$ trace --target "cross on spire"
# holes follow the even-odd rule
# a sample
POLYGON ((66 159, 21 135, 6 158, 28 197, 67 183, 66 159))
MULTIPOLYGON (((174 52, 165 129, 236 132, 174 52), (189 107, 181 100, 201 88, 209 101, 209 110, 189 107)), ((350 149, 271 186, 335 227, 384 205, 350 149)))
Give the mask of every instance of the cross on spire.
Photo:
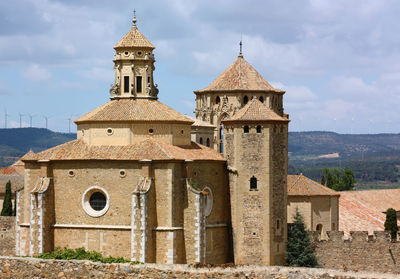
POLYGON ((133 21, 132 19, 133 24, 133 28, 137 28, 136 21, 137 23, 136 16, 136 11, 134 8, 133 13, 133 21))
POLYGON ((241 39, 239 44, 240 48, 239 57, 243 57, 242 50, 242 39, 241 39))

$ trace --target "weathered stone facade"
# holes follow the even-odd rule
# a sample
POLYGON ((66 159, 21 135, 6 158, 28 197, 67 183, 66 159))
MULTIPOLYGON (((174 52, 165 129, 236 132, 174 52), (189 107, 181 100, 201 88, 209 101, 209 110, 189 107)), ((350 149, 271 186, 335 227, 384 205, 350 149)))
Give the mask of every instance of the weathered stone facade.
POLYGON ((0 278, 11 278, 15 279, 30 278, 58 278, 62 279, 71 278, 107 278, 111 279, 116 278, 179 278, 192 278, 196 279, 205 278, 226 279, 231 278, 250 279, 285 278, 308 279, 339 279, 343 278, 350 279, 362 278, 369 279, 387 279, 398 278, 396 274, 382 273, 347 272, 324 269, 277 267, 263 267, 255 266, 227 268, 195 268, 184 265, 167 265, 141 264, 137 265, 125 264, 105 264, 81 261, 43 260, 39 259, 27 258, 0 257, 0 278))
POLYGON ((13 216, 0 216, 0 255, 7 256, 11 256, 15 255, 15 229, 16 225, 15 220, 16 218, 13 216))

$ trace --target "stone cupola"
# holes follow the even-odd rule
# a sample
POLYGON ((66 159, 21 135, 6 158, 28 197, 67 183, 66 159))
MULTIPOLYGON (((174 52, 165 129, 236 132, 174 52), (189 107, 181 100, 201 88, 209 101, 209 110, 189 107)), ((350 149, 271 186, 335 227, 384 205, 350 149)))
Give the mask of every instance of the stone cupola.
POLYGON ((114 57, 115 82, 111 85, 110 92, 110 99, 127 98, 140 98, 157 99, 158 92, 157 85, 154 85, 153 75, 155 59, 153 52, 155 48, 147 38, 138 30, 136 22, 136 17, 134 14, 132 27, 130 30, 114 47, 116 53, 114 57))

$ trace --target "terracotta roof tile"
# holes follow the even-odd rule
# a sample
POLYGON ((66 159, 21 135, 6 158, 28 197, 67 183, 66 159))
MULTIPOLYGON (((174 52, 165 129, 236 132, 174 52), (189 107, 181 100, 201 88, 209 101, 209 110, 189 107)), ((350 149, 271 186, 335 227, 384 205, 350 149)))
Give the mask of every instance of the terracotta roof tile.
POLYGON ((122 99, 115 99, 108 102, 79 118, 74 123, 105 121, 142 121, 140 122, 147 121, 180 122, 190 124, 195 122, 188 117, 176 111, 164 104, 156 100, 145 99, 120 98, 122 99))
POLYGON ((114 46, 114 49, 121 48, 138 47, 142 47, 154 49, 155 48, 151 43, 136 27, 132 27, 130 31, 114 46))
POLYGON ((318 183, 313 180, 308 178, 301 174, 299 175, 287 175, 287 191, 289 196, 338 196, 341 194, 333 190, 318 183))
MULTIPOLYGON (((340 192, 339 205, 339 230, 345 231, 345 235, 349 235, 349 231, 367 231, 370 235, 375 231, 384 231, 384 223, 386 218, 385 211, 389 208, 393 208, 396 210, 400 210, 400 189, 386 189, 384 190, 349 191, 340 192)), ((398 223, 400 227, 400 221, 398 223)))
POLYGON ((215 128, 216 126, 209 123, 193 117, 189 116, 186 117, 188 117, 194 121, 194 124, 193 122, 192 126, 205 127, 211 127, 215 128))
POLYGON ((250 101, 242 108, 238 111, 230 118, 224 120, 221 122, 238 121, 283 121, 290 122, 287 118, 282 117, 262 103, 257 99, 255 98, 250 101))
POLYGON ((22 160, 26 161, 47 160, 141 160, 145 159, 156 160, 208 160, 225 161, 224 157, 219 153, 210 148, 204 146, 193 142, 190 146, 173 146, 163 142, 151 139, 147 139, 139 143, 131 145, 121 146, 102 145, 96 146, 90 146, 84 143, 83 140, 75 140, 38 153, 23 157, 22 160))
POLYGON ((200 90, 196 90, 195 93, 199 92, 212 91, 236 91, 234 90, 242 91, 246 90, 251 91, 272 91, 282 93, 284 93, 284 91, 273 88, 242 56, 239 56, 235 62, 231 65, 206 88, 200 90))

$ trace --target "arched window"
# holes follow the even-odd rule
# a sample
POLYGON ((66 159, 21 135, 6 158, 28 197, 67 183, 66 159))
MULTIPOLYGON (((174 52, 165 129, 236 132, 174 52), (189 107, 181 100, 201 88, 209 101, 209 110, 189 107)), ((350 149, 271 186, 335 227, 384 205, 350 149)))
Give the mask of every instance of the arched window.
POLYGON ((257 178, 254 176, 252 176, 250 180, 250 190, 257 190, 257 178))
POLYGON ((259 124, 256 128, 256 132, 259 133, 261 133, 261 127, 259 124))
POLYGON ((220 127, 220 136, 219 140, 220 140, 219 146, 220 144, 220 153, 223 153, 223 140, 224 136, 223 131, 223 125, 221 122, 220 127))
POLYGON ((264 103, 264 99, 263 96, 260 96, 259 99, 260 102, 264 103))
POLYGON ((247 94, 245 97, 244 95, 243 102, 245 104, 247 104, 249 99, 248 98, 247 94))
POLYGON ((210 140, 208 137, 206 141, 206 146, 209 147, 210 147, 210 140))
POLYGON ((249 133, 249 126, 245 125, 247 126, 244 126, 244 133, 249 133))
POLYGON ((201 144, 203 144, 203 138, 201 136, 199 142, 201 144))
POLYGON ((220 97, 218 95, 216 98, 216 104, 219 104, 220 102, 220 97))

